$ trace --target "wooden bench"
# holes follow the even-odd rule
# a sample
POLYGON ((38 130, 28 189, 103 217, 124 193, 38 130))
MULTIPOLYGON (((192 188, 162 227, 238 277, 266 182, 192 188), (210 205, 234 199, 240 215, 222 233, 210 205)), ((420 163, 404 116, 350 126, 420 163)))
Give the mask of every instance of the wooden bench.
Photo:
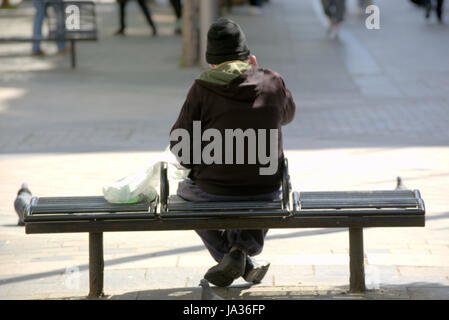
POLYGON ((48 233, 73 233, 84 232, 89 233, 89 266, 90 288, 89 296, 98 297, 103 295, 103 273, 104 269, 103 250, 103 232, 138 231, 218 229, 309 228, 349 228, 350 292, 365 292, 363 236, 363 228, 380 227, 423 227, 425 223, 425 209, 419 191, 413 190, 326 192, 290 192, 287 161, 284 165, 282 188, 282 200, 278 201, 201 202, 187 202, 176 196, 169 196, 169 186, 167 180, 167 165, 161 167, 161 184, 160 197, 151 203, 127 204, 109 204, 101 197, 49 197, 33 198, 25 213, 25 229, 27 234, 48 233))
POLYGON ((97 41, 97 29, 95 9, 95 3, 91 1, 68 1, 60 2, 58 1, 46 0, 46 10, 48 14, 48 37, 26 37, 20 36, 0 37, 0 43, 34 42, 35 41, 50 41, 61 42, 70 41, 70 53, 71 67, 76 68, 77 61, 76 56, 76 41, 97 41), (66 8, 72 5, 76 6, 79 10, 79 28, 72 30, 67 28, 65 23, 66 15, 66 8))

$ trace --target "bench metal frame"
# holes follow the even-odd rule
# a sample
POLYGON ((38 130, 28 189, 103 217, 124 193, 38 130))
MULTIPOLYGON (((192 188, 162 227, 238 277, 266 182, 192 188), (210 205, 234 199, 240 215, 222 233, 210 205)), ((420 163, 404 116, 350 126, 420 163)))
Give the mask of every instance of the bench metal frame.
MULTIPOLYGON (((90 297, 99 297, 103 295, 103 275, 104 271, 103 244, 103 232, 189 230, 301 228, 349 228, 350 292, 357 293, 366 291, 365 282, 363 238, 363 228, 380 227, 425 227, 425 207, 418 190, 359 192, 290 192, 287 163, 284 164, 283 182, 284 196, 277 209, 273 208, 278 204, 271 202, 267 202, 271 209, 255 208, 245 210, 240 208, 255 202, 231 203, 229 211, 224 209, 228 203, 218 202, 196 203, 187 203, 184 211, 179 203, 171 212, 170 207, 169 187, 167 180, 167 165, 161 167, 161 183, 160 198, 149 204, 121 205, 105 204, 97 207, 93 204, 89 206, 87 201, 84 206, 81 198, 34 198, 25 213, 25 229, 27 234, 44 233, 74 233, 85 232, 89 233, 89 257, 90 297), (80 203, 79 207, 59 205, 59 209, 50 203, 58 199, 62 202, 71 201, 80 203), (192 206, 198 205, 203 208, 191 211, 192 206), (332 207, 332 201, 339 204, 332 207)), ((94 197, 85 197, 84 199, 95 201, 94 197)))

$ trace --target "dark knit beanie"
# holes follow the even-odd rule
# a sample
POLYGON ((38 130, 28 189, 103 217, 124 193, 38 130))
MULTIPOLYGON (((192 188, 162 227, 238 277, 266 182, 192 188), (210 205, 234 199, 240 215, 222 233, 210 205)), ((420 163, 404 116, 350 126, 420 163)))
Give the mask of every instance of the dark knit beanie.
POLYGON ((207 44, 206 59, 207 63, 216 65, 227 61, 236 60, 245 60, 249 58, 250 50, 248 49, 245 36, 239 25, 230 19, 221 18, 212 24, 207 35, 207 44))

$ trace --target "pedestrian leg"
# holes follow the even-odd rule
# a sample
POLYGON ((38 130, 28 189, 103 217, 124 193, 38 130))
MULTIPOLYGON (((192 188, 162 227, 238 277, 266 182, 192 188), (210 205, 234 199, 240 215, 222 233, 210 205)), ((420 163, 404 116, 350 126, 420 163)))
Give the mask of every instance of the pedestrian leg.
POLYGON ((444 0, 438 0, 437 5, 437 17, 439 22, 442 23, 443 19, 443 10, 444 0))
MULTIPOLYGON (((43 21, 45 17, 45 4, 43 1, 39 0, 33 0, 33 4, 36 10, 36 12, 34 17, 33 28, 33 37, 36 38, 42 38, 42 29, 43 21)), ((40 50, 40 41, 33 41, 32 48, 32 55, 40 55, 44 53, 40 50)))
POLYGON ((182 13, 182 8, 181 1, 179 0, 170 0, 170 2, 172 6, 176 16, 177 20, 181 19, 182 13))
MULTIPOLYGON (((58 0, 56 4, 52 4, 56 10, 56 21, 57 37, 62 38, 65 36, 66 27, 65 24, 65 7, 62 0, 58 0)), ((64 41, 58 41, 56 42, 58 49, 58 54, 62 54, 66 53, 66 42, 64 41)))
POLYGON ((138 0, 138 3, 147 21, 151 27, 153 31, 153 36, 156 36, 157 34, 157 30, 155 25, 151 17, 151 13, 150 10, 146 4, 145 0, 138 0))
POLYGON ((175 33, 177 34, 181 34, 182 32, 181 22, 182 14, 182 8, 181 1, 179 0, 170 0, 170 2, 172 6, 176 16, 177 20, 175 28, 175 33))
POLYGON ((125 16, 125 9, 127 2, 127 0, 117 0, 117 1, 119 5, 119 24, 120 24, 119 28, 116 32, 115 34, 118 35, 124 35, 126 27, 125 16))

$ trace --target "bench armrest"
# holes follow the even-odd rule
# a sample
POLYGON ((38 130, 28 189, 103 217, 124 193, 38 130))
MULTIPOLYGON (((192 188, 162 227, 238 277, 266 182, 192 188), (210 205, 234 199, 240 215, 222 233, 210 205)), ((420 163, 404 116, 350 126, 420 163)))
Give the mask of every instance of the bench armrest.
POLYGON ((168 171, 168 166, 167 162, 161 162, 160 173, 160 194, 161 212, 166 212, 167 210, 168 199, 169 193, 169 187, 168 174, 167 169, 168 171))

